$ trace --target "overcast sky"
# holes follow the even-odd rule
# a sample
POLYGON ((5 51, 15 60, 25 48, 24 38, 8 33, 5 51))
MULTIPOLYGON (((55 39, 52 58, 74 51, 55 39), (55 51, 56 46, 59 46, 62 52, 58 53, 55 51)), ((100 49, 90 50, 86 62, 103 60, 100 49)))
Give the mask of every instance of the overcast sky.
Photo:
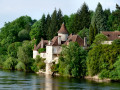
POLYGON ((111 11, 116 9, 115 8, 116 3, 120 5, 120 0, 0 0, 0 28, 3 27, 3 26, 5 22, 12 21, 19 17, 23 15, 27 15, 31 17, 33 18, 31 19, 35 19, 39 20, 44 12, 44 14, 46 14, 50 13, 51 14, 56 7, 57 11, 59 8, 61 9, 63 14, 69 15, 76 12, 81 6, 85 1, 89 7, 90 10, 95 10, 96 7, 99 1, 102 5, 104 10, 105 9, 108 9, 109 7, 111 11))

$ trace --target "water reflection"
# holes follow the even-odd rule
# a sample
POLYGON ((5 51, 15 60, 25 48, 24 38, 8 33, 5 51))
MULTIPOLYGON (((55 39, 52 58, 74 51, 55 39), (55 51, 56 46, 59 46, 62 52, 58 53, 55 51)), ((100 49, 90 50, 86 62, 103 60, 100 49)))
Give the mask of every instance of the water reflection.
POLYGON ((120 86, 119 83, 113 82, 115 83, 97 83, 92 81, 86 80, 77 79, 73 78, 61 77, 52 77, 49 75, 37 75, 33 73, 27 73, 16 71, 4 71, 0 70, 0 90, 61 90, 66 89, 64 90, 68 89, 67 90, 69 89, 74 90, 78 89, 76 90, 120 90, 120 86))

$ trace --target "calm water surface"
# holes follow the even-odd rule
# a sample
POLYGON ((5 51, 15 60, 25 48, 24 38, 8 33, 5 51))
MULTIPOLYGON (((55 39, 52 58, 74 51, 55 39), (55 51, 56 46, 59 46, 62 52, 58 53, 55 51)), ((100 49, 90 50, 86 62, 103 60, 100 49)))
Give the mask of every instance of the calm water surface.
POLYGON ((73 78, 57 77, 53 77, 46 75, 47 76, 43 75, 39 75, 32 73, 27 73, 16 71, 6 71, 0 70, 0 90, 120 90, 120 83, 115 83, 117 82, 111 83, 97 83, 93 81, 86 80, 82 80, 73 78))

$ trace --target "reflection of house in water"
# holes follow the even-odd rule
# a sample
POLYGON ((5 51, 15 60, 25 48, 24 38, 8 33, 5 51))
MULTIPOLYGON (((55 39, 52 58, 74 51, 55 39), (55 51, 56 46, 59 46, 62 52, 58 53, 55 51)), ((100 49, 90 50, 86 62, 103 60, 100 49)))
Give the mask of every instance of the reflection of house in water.
POLYGON ((70 41, 71 42, 76 42, 80 45, 78 46, 86 47, 87 45, 86 38, 84 38, 84 41, 80 36, 71 34, 68 36, 68 31, 67 31, 65 26, 63 23, 59 31, 58 32, 58 36, 55 36, 51 41, 45 40, 42 39, 38 45, 36 46, 34 46, 33 54, 33 58, 36 58, 37 54, 38 55, 42 56, 40 57, 47 59, 45 60, 46 66, 46 74, 51 74, 51 70, 50 67, 52 66, 53 62, 56 63, 58 63, 58 58, 60 53, 62 49, 61 45, 68 45, 70 41), (38 51, 40 48, 46 48, 46 51, 44 52, 42 52, 39 54, 38 51))
POLYGON ((44 90, 59 90, 58 87, 59 89, 58 85, 57 81, 56 83, 55 81, 51 75, 45 75, 45 85, 44 90))
POLYGON ((113 40, 120 39, 120 31, 102 31, 101 33, 105 35, 106 37, 107 35, 108 40, 103 42, 103 44, 112 44, 113 40))

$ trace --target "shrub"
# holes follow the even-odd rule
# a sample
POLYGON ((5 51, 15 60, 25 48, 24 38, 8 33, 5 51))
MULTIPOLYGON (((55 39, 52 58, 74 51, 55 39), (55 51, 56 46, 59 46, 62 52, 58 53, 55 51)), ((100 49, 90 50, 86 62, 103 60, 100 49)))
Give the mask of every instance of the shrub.
POLYGON ((45 69, 45 63, 43 58, 42 58, 38 55, 37 54, 35 61, 32 66, 31 69, 36 72, 37 71, 41 69, 45 69))
POLYGON ((99 75, 99 78, 104 79, 105 78, 109 78, 109 76, 110 70, 107 70, 105 69, 101 71, 99 75))
POLYGON ((16 59, 12 57, 9 57, 3 64, 3 68, 6 69, 10 69, 14 70, 17 63, 18 63, 16 59))
POLYGON ((19 61, 17 65, 16 64, 15 69, 19 70, 20 71, 26 71, 26 67, 24 63, 20 61, 19 61))

